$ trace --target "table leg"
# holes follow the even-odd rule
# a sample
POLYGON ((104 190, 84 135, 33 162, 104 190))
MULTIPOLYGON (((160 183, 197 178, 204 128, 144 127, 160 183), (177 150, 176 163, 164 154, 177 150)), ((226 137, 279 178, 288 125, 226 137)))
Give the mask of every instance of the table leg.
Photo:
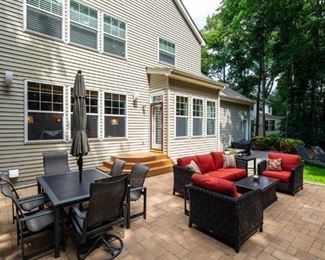
POLYGON ((59 207, 55 207, 54 210, 54 254, 55 258, 58 258, 60 255, 60 209, 59 207))

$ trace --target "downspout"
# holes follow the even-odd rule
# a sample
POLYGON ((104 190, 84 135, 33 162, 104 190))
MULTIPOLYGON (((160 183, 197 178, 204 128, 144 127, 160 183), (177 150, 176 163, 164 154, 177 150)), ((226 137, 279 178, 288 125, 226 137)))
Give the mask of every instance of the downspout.
POLYGON ((220 140, 221 142, 220 126, 220 90, 218 90, 217 99, 217 110, 218 108, 217 115, 217 129, 218 133, 217 134, 218 144, 217 146, 218 150, 219 150, 223 149, 221 147, 220 140))
POLYGON ((170 106, 170 94, 169 81, 169 77, 167 77, 167 103, 166 101, 167 105, 167 140, 166 145, 167 143, 166 152, 169 157, 170 140, 170 108, 169 110, 170 106))

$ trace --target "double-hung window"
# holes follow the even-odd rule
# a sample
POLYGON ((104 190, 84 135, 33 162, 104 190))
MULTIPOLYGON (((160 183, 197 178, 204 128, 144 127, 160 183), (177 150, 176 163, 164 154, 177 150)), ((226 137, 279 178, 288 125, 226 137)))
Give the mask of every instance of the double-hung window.
POLYGON ((26 11, 26 29, 35 32, 43 34, 49 36, 58 38, 62 38, 63 10, 63 5, 62 0, 27 0, 26 11))
POLYGON ((216 103, 213 101, 207 101, 207 122, 206 131, 206 135, 215 135, 215 126, 216 108, 216 103))
POLYGON ((111 93, 105 93, 104 100, 104 110, 105 134, 105 138, 118 137, 126 137, 126 132, 127 122, 126 113, 127 109, 126 104, 126 95, 115 94, 111 93))
POLYGON ((126 26, 125 22, 119 20, 105 14, 104 15, 104 52, 105 52, 122 57, 126 57, 126 26))
MULTIPOLYGON (((98 91, 88 90, 86 90, 86 96, 85 101, 86 101, 87 123, 86 130, 88 138, 98 138, 98 123, 99 123, 98 119, 99 115, 98 102, 98 91)), ((75 123, 73 111, 74 105, 73 89, 71 89, 71 137, 72 139, 75 128, 74 121, 75 123)))
POLYGON ((193 116, 192 135, 195 136, 202 136, 203 134, 203 100, 194 98, 193 101, 193 108, 192 113, 193 111, 193 116))
POLYGON ((265 127, 266 131, 275 131, 275 120, 266 120, 265 123, 265 127))
POLYGON ((165 63, 175 66, 175 60, 176 49, 175 44, 161 38, 159 38, 159 61, 165 63))
POLYGON ((48 84, 44 84, 32 82, 27 82, 27 108, 28 106, 27 115, 27 128, 26 126, 27 134, 27 141, 46 140, 63 140, 64 136, 63 124, 64 120, 64 90, 63 86, 52 85, 48 84))
POLYGON ((90 48, 97 49, 98 47, 98 14, 97 10, 88 7, 76 1, 72 0, 70 2, 70 42, 79 44, 90 48))
POLYGON ((179 137, 183 137, 188 136, 188 98, 186 97, 176 96, 176 136, 179 137))

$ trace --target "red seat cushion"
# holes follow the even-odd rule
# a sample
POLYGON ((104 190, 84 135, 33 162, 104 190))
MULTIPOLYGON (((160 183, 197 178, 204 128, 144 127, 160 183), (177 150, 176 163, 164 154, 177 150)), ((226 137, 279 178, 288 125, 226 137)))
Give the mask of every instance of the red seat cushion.
POLYGON ((288 183, 289 181, 289 180, 291 173, 290 171, 265 171, 261 174, 264 176, 278 179, 279 180, 281 181, 279 182, 283 182, 288 183))
POLYGON ((201 171, 201 173, 206 173, 211 171, 215 171, 215 166, 211 154, 205 154, 201 155, 197 155, 197 158, 199 163, 198 165, 201 171))
POLYGON ((246 171, 245 169, 237 168, 221 168, 216 171, 213 171, 206 174, 209 175, 209 176, 219 178, 225 179, 231 181, 236 181, 242 178, 246 177, 246 171))
POLYGON ((300 156, 291 154, 279 153, 273 152, 269 152, 268 154, 268 158, 271 159, 276 159, 281 158, 282 160, 281 166, 283 171, 290 171, 296 166, 300 163, 300 156))
POLYGON ((223 154, 225 153, 221 152, 211 152, 210 155, 211 153, 214 163, 216 171, 217 169, 218 171, 218 169, 223 167, 223 154))
POLYGON ((180 158, 177 159, 177 164, 182 167, 184 167, 188 165, 191 161, 192 160, 198 165, 199 165, 198 161, 197 156, 193 155, 195 156, 188 156, 180 158))
POLYGON ((212 177, 207 174, 206 175, 198 174, 193 174, 191 179, 194 184, 200 187, 220 193, 221 193, 225 195, 233 197, 237 197, 238 195, 235 183, 223 179, 217 178, 212 177))

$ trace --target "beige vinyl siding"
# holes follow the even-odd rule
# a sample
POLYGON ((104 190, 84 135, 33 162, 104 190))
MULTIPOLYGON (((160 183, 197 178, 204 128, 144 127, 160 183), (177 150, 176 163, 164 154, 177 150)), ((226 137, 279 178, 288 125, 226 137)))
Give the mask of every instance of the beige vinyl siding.
POLYGON ((221 100, 220 103, 220 137, 221 141, 222 149, 225 147, 230 145, 231 141, 238 141, 243 138, 242 124, 242 120, 247 120, 248 124, 248 135, 250 135, 250 106, 221 100))
POLYGON ((218 135, 218 131, 217 118, 219 113, 218 104, 218 91, 214 90, 203 89, 200 87, 191 86, 185 83, 182 83, 172 80, 170 82, 170 91, 169 108, 170 118, 169 149, 168 153, 171 158, 175 161, 177 158, 188 155, 201 154, 210 152, 218 150, 218 144, 219 140, 218 135), (206 122, 206 100, 212 101, 216 101, 216 119, 215 123, 216 135, 214 136, 191 137, 192 130, 192 98, 203 99, 204 103, 204 116, 203 131, 205 134, 206 122), (189 98, 189 110, 188 112, 189 116, 188 120, 189 124, 188 137, 175 137, 175 104, 176 96, 184 96, 189 98))
MULTIPOLYGON (((1 2, 0 17, 0 146, 1 150, 0 159, 0 171, 4 171, 14 168, 19 168, 21 173, 20 181, 34 180, 43 170, 41 155, 43 151, 59 149, 69 150, 71 141, 35 143, 24 144, 24 85, 26 80, 40 81, 55 84, 64 85, 68 96, 68 88, 72 87, 77 70, 82 69, 87 86, 99 91, 99 95, 103 95, 103 91, 128 95, 128 138, 112 140, 90 140, 91 151, 85 158, 85 168, 98 166, 113 153, 125 151, 136 151, 149 149, 150 114, 149 107, 149 86, 145 67, 164 67, 158 61, 158 37, 169 39, 177 45, 176 62, 176 67, 181 70, 198 75, 200 74, 200 45, 183 18, 172 0, 134 1, 81 1, 99 10, 127 22, 127 60, 100 53, 95 50, 90 50, 23 31, 23 0, 9 0, 1 2), (4 86, 3 80, 5 71, 12 71, 14 75, 14 81, 12 87, 4 86), (132 99, 135 89, 139 94, 138 106, 134 108, 132 99), (142 112, 142 105, 146 105, 146 112, 142 112)), ((76 169, 76 160, 70 156, 69 161, 71 169, 76 169)), ((66 116, 66 131, 64 135, 68 135, 69 121, 66 116)), ((66 98, 65 109, 69 110, 68 98, 66 98)), ((65 19, 65 28, 70 27, 65 19)), ((99 108, 102 116, 102 103, 99 108)), ((101 136, 104 128, 100 127, 101 136)), ((68 41, 67 33, 64 41, 68 41)))

